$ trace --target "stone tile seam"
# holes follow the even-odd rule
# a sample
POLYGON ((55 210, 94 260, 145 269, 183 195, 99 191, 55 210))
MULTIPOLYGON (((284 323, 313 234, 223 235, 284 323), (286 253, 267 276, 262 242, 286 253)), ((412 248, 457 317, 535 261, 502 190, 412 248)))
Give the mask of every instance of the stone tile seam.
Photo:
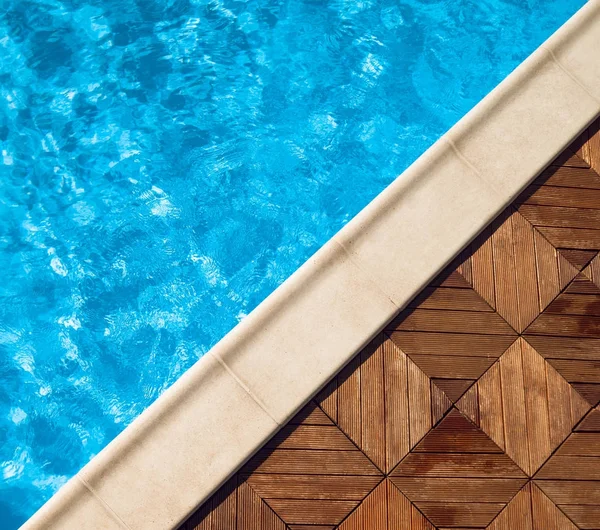
POLYGON ((281 426, 285 424, 277 420, 271 413, 266 406, 238 376, 225 362, 222 358, 218 355, 213 354, 212 351, 208 351, 205 355, 210 356, 218 361, 218 362, 235 381, 266 414, 274 421, 276 425, 281 426))
POLYGON ((495 185, 485 179, 481 173, 459 149, 453 140, 446 134, 441 139, 445 140, 450 146, 460 161, 464 163, 468 168, 472 170, 485 187, 489 189, 493 194, 493 195, 498 197, 500 206, 499 211, 511 203, 513 199, 505 200, 501 199, 501 195, 500 190, 496 189, 495 185))
POLYGON ((133 530, 119 515, 91 486, 78 472, 74 478, 80 482, 105 509, 127 530, 133 530))
POLYGON ((337 239, 337 234, 332 237, 332 239, 325 245, 331 244, 338 245, 344 253, 353 267, 355 267, 360 274, 362 278, 370 284, 395 306, 399 311, 401 308, 398 303, 393 300, 388 292, 380 286, 378 279, 366 270, 361 262, 359 257, 354 255, 348 251, 343 243, 337 239))
POLYGON ((600 98, 589 91, 579 80, 576 75, 569 70, 566 66, 562 64, 556 56, 552 48, 545 43, 539 46, 549 53, 557 66, 569 77, 583 90, 595 101, 600 105, 600 98))

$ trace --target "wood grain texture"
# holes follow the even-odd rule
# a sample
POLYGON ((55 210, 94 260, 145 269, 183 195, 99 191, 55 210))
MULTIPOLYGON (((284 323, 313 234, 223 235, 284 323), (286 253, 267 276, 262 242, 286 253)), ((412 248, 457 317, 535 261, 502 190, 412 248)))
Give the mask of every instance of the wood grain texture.
POLYGON ((553 503, 557 505, 575 524, 577 528, 597 528, 600 523, 600 459, 600 417, 596 414, 598 410, 594 409, 585 417, 576 430, 567 439, 539 471, 535 478, 535 483, 553 503))
POLYGON ((335 402, 338 426, 377 466, 382 472, 389 472, 421 439, 452 405, 424 372, 388 337, 381 334, 360 355, 357 362, 350 365, 336 378, 336 383, 330 386, 327 394, 320 394, 318 399, 324 408, 335 402))
POLYGON ((340 530, 435 530, 431 524, 414 506, 387 478, 382 482, 344 522, 339 526, 340 530))
MULTIPOLYGON (((478 264, 473 270, 473 286, 476 292, 490 303, 493 299, 495 310, 520 334, 537 317, 568 282, 577 274, 578 270, 567 262, 562 264, 557 248, 520 212, 509 206, 492 224, 492 232, 489 238, 491 248, 484 251, 485 245, 480 245, 474 252, 472 260, 478 264)), ((539 213, 539 207, 532 212, 538 215, 547 214, 546 209, 539 213)), ((531 204, 522 208, 535 208, 531 204)))
POLYGON ((429 284, 286 425, 180 527, 184 530, 474 530, 553 530, 600 529, 600 174, 600 120, 596 120, 546 170, 429 284))
MULTIPOLYGON (((487 373, 479 379, 475 386, 478 396, 478 406, 477 417, 481 428, 500 447, 531 477, 556 448, 570 434, 571 430, 587 412, 591 406, 577 392, 573 392, 565 378, 526 341, 520 337, 487 373)), ((457 407, 469 418, 474 419, 473 404, 466 400, 458 402, 457 407)))
POLYGON ((476 526, 485 527, 504 508, 506 504, 526 481, 525 473, 484 433, 454 408, 440 423, 430 431, 414 450, 391 473, 390 478, 397 486, 435 526, 476 526))
POLYGON ((530 482, 523 487, 498 516, 487 528, 493 530, 576 530, 575 526, 556 505, 554 505, 536 485, 530 482))
MULTIPOLYGON (((514 331, 475 290, 466 288, 452 289, 438 287, 427 291, 428 300, 437 296, 435 292, 443 292, 444 301, 443 308, 438 304, 435 308, 424 309, 424 301, 420 301, 414 308, 404 311, 392 324, 386 333, 391 339, 432 382, 446 397, 450 403, 456 402, 467 390, 499 357, 513 341, 516 335, 514 331), (467 297, 471 302, 468 308, 463 304, 467 297), (478 300, 476 305, 472 300, 478 300)), ((414 433, 420 438, 424 433, 421 426, 413 420, 412 441, 415 442, 414 433)), ((478 267, 469 269, 469 278, 474 281, 478 274, 478 267)), ((461 265, 464 269, 469 257, 468 254, 463 260, 461 265)), ((438 410, 433 419, 438 420, 440 415, 438 410)), ((437 396, 434 388, 431 396, 437 396)))
POLYGON ((584 133, 585 136, 579 141, 581 143, 580 154, 585 163, 589 164, 590 166, 595 172, 600 173, 600 118, 597 118, 584 133))

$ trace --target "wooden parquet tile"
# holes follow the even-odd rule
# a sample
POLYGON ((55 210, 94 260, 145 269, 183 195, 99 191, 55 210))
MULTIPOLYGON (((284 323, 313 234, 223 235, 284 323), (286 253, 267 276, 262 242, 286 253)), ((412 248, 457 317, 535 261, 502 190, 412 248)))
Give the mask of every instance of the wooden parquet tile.
POLYGON ((439 275, 292 420, 180 527, 185 530, 467 530, 557 530, 600 529, 600 123, 598 119, 439 275))

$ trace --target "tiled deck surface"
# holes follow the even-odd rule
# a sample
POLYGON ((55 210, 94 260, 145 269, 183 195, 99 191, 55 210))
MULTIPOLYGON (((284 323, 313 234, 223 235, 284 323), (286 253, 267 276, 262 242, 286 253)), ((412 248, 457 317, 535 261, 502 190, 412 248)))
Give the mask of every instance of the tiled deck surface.
POLYGON ((560 157, 428 287, 308 405, 180 528, 187 530, 378 530, 484 528, 507 530, 600 529, 600 227, 600 135, 597 122, 560 157))

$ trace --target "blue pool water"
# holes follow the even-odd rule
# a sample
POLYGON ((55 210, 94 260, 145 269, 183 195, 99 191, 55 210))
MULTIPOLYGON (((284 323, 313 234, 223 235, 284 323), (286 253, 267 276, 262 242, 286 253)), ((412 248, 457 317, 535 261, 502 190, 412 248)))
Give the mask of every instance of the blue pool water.
POLYGON ((15 529, 176 379, 582 5, 584 0, 217 0, 1 0, 0 7, 0 529, 15 529))

